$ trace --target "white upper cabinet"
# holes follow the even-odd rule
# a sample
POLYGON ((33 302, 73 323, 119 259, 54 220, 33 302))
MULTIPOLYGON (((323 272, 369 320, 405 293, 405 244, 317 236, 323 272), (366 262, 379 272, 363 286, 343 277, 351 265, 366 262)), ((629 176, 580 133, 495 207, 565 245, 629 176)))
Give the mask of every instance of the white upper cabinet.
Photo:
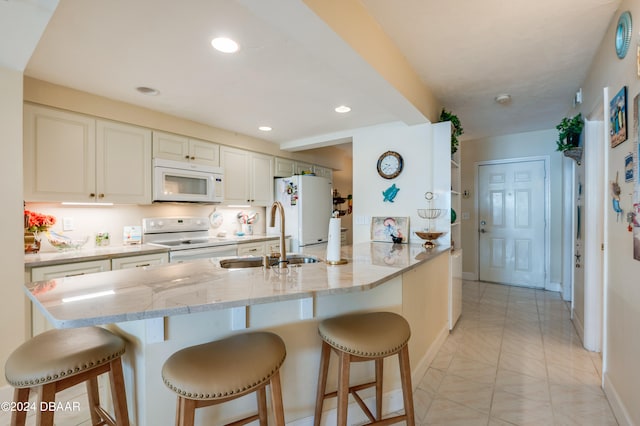
POLYGON ((308 163, 300 162, 296 162, 295 165, 295 175, 305 174, 312 173, 313 171, 313 165, 308 163))
POLYGON ((193 139, 183 136, 156 131, 153 131, 153 158, 160 158, 178 161, 187 161, 199 164, 214 166, 219 166, 220 162, 219 145, 214 143, 201 140, 193 139))
POLYGON ((225 146, 220 146, 221 165, 224 169, 225 183, 225 204, 248 204, 256 206, 266 206, 271 203, 273 196, 273 157, 266 155, 225 146))
POLYGON ((293 160, 276 157, 274 164, 274 177, 289 177, 295 175, 295 161, 293 160))
POLYGON ((102 202, 146 204, 151 202, 151 131, 143 128, 95 119, 87 116, 33 105, 24 105, 24 197, 25 201, 74 202, 102 202))
POLYGON ((330 168, 314 165, 313 168, 313 173, 317 176, 325 177, 331 179, 332 179, 332 169, 330 168))

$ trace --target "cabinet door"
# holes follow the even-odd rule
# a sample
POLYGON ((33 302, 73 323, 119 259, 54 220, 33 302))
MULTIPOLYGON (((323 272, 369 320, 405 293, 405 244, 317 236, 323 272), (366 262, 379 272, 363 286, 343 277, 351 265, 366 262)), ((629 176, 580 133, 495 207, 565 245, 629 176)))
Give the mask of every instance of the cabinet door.
POLYGON ((69 201, 82 202, 93 201, 95 194, 95 120, 87 116, 26 104, 24 108, 24 197, 25 201, 69 201))
POLYGON ((250 203, 255 206, 267 206, 271 204, 273 197, 273 157, 261 154, 251 153, 249 158, 251 176, 250 189, 250 203))
POLYGON ((168 253, 158 253, 156 254, 138 255, 119 258, 113 258, 111 261, 111 269, 115 270, 133 268, 137 268, 168 263, 168 253))
POLYGON ((152 150, 151 131, 147 129, 135 126, 106 121, 98 120, 97 125, 96 155, 97 201, 104 202, 139 204, 151 204, 151 154, 152 150))
POLYGON ((220 155, 221 165, 224 169, 225 203, 230 204, 240 204, 242 205, 250 203, 249 190, 249 184, 250 180, 249 171, 249 152, 229 147, 220 146, 220 155))
POLYGON ((313 173, 317 176, 325 177, 331 179, 332 179, 332 169, 320 166, 314 165, 313 168, 313 173))
POLYGON ((274 168, 274 177, 289 177, 295 175, 295 161, 276 157, 274 163, 275 163, 274 168))
POLYGON ((184 161, 188 160, 190 155, 189 150, 189 140, 187 137, 155 131, 153 133, 153 158, 160 158, 177 161, 184 161))
POLYGON ((308 163, 299 162, 295 162, 295 174, 298 175, 303 173, 309 173, 313 172, 313 165, 308 163))
POLYGON ((219 152, 220 148, 218 144, 205 141, 189 139, 189 150, 191 162, 205 165, 216 166, 216 167, 220 165, 220 156, 219 152))

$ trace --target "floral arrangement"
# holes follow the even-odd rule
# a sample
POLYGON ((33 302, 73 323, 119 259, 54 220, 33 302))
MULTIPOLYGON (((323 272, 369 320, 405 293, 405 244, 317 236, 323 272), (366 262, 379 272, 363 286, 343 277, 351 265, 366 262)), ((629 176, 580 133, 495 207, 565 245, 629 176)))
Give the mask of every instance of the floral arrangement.
POLYGON ((45 231, 56 223, 56 218, 53 216, 34 212, 27 210, 24 211, 25 225, 25 230, 31 232, 41 232, 45 231))

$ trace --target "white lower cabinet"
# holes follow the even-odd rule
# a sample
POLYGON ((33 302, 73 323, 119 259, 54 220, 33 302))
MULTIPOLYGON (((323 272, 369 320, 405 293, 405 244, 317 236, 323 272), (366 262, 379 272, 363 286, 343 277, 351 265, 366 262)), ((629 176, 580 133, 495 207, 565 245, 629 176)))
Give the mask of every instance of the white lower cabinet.
POLYGON ((139 255, 133 256, 114 258, 111 261, 111 269, 114 270, 144 267, 164 264, 168 263, 168 253, 157 253, 155 254, 139 255))
MULTIPOLYGON (((66 264, 37 267, 31 269, 31 282, 43 281, 66 277, 76 276, 100 272, 109 271, 111 268, 110 261, 106 259, 104 260, 82 262, 66 264)), ((32 337, 43 332, 54 328, 39 310, 31 304, 31 316, 32 322, 31 327, 32 337)))

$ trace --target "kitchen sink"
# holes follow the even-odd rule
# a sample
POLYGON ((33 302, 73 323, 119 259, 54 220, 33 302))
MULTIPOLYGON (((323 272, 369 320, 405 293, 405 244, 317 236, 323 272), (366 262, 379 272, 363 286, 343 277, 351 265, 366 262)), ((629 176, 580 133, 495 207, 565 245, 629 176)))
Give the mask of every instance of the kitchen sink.
MULTIPOLYGON (((220 260, 220 266, 225 269, 238 268, 262 267, 265 257, 249 256, 241 256, 243 257, 228 258, 220 260)), ((297 265, 322 262, 318 257, 301 254, 295 254, 287 254, 288 265, 297 265)), ((279 257, 268 257, 270 267, 277 267, 279 259, 279 257)))

